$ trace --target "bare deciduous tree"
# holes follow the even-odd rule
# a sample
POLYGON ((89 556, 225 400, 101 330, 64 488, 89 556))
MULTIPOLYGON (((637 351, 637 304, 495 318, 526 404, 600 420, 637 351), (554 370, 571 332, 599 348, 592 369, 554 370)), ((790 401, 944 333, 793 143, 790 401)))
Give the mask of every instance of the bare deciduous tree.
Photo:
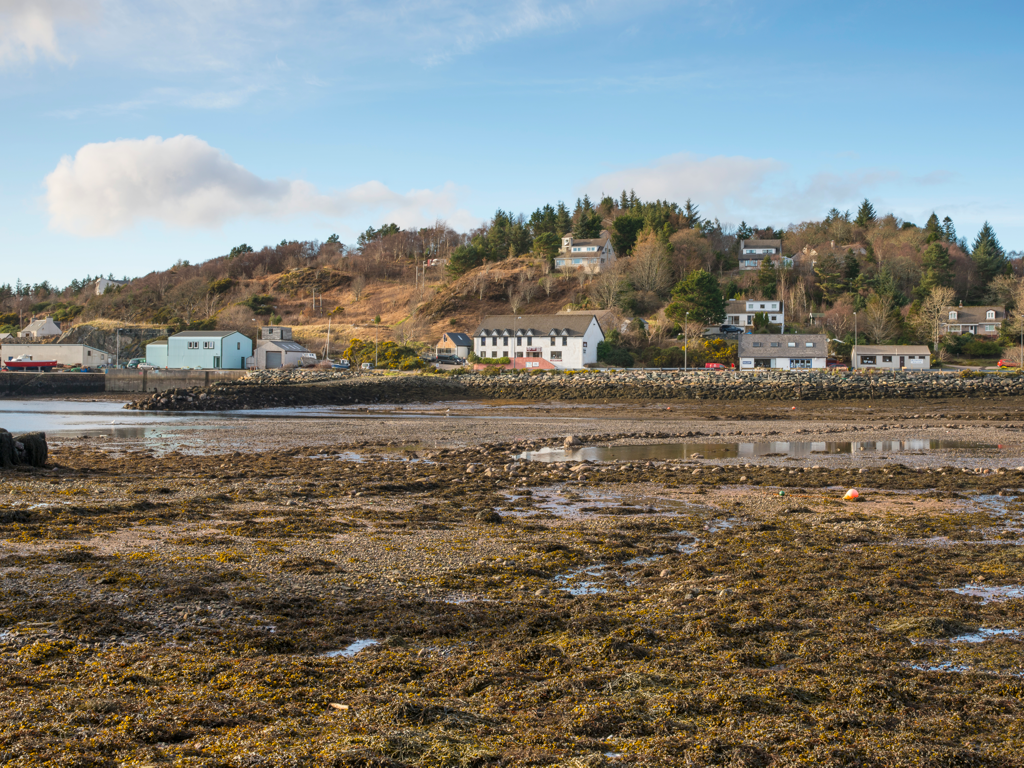
POLYGON ((358 274, 353 277, 351 284, 351 289, 355 300, 359 300, 366 288, 366 278, 362 274, 358 274))
POLYGON ((649 231, 642 234, 633 249, 633 255, 629 260, 629 276, 635 288, 640 291, 662 294, 672 285, 671 271, 669 267, 667 250, 658 238, 653 232, 649 231))
POLYGON ((894 316, 894 303, 892 297, 888 294, 874 294, 868 301, 863 314, 865 332, 877 343, 883 343, 892 339, 898 328, 897 322, 894 316))
POLYGON ((938 349, 938 343, 942 323, 946 316, 947 308, 952 305, 955 294, 952 288, 936 285, 922 302, 918 315, 916 325, 920 337, 933 342, 933 349, 938 349))
POLYGON ((617 264, 611 268, 599 274, 591 284, 589 290, 589 295, 603 310, 615 306, 624 286, 621 271, 617 264))
POLYGON ((841 339, 854 331, 853 301, 849 296, 841 296, 834 304, 822 317, 822 325, 825 330, 832 338, 841 339))

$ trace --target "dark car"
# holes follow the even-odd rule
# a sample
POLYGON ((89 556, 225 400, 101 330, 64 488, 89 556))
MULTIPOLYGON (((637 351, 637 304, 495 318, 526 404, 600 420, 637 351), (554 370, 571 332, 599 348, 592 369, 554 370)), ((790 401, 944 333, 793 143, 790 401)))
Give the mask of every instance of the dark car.
POLYGON ((724 324, 719 327, 720 333, 727 335, 740 335, 745 333, 745 330, 741 327, 733 325, 728 324, 724 324))

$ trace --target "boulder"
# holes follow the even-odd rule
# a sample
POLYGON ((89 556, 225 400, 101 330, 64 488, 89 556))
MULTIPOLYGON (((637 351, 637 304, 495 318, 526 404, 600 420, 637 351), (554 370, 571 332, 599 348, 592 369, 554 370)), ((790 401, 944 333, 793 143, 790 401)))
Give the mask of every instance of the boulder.
POLYGON ((25 457, 24 462, 34 467, 44 467, 48 456, 48 449, 45 434, 41 432, 23 434, 14 439, 23 444, 25 457))
POLYGON ((7 430, 0 428, 0 469, 10 469, 18 465, 27 465, 35 467, 44 467, 48 456, 48 449, 44 433, 30 433, 16 437, 11 435, 7 430))

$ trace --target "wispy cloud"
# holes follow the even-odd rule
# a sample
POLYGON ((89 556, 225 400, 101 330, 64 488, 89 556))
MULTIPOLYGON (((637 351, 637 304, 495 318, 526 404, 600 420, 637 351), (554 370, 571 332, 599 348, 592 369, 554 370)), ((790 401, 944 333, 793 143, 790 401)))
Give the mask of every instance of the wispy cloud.
POLYGON ((375 211, 404 226, 420 225, 440 217, 468 223, 474 219, 458 206, 458 191, 453 185, 399 193, 374 180, 338 192, 323 192, 302 180, 264 179, 235 162, 225 153, 194 136, 182 135, 167 139, 155 136, 142 140, 121 140, 83 146, 74 157, 65 156, 45 181, 51 228, 82 236, 111 236, 147 219, 180 229, 217 228, 232 219, 243 217, 285 217, 312 214, 341 218, 375 211))
POLYGON ((94 0, 0 0, 0 66, 21 61, 35 62, 38 56, 69 64, 73 57, 63 51, 58 41, 57 26, 63 22, 80 22, 90 19, 95 8, 94 0))

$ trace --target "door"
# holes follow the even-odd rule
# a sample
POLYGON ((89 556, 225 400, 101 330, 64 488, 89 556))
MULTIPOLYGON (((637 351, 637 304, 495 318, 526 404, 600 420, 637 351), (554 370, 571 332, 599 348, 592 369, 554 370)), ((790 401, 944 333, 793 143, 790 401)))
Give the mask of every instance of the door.
POLYGON ((903 369, 906 365, 905 360, 905 356, 900 355, 899 360, 899 364, 901 369, 903 369))
POLYGON ((282 368, 282 353, 279 351, 266 351, 266 368, 269 369, 282 368))
POLYGON ((213 368, 218 369, 221 367, 221 357, 219 356, 214 356, 213 359, 213 368))

